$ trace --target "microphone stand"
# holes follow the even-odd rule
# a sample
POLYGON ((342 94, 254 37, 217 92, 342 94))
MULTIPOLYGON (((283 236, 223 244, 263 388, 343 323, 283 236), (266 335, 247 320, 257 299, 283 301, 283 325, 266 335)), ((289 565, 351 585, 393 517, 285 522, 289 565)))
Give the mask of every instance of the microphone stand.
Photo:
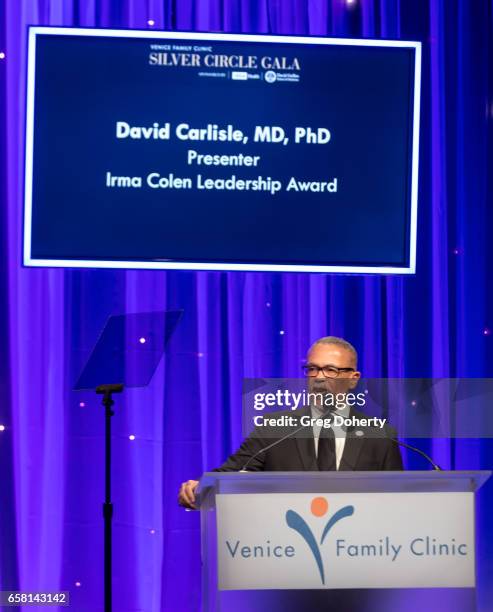
MULTIPOLYGON (((285 435, 280 438, 273 440, 275 441, 262 448, 252 455, 246 462, 239 471, 239 473, 248 473, 248 470, 246 469, 251 462, 261 454, 269 450, 278 444, 291 437, 295 435, 304 429, 307 429, 311 427, 311 425, 302 425, 285 435)), ((332 408, 328 408, 319 418, 325 418, 330 416, 332 422, 332 417, 331 413, 333 412, 332 408)))
POLYGON ((112 612, 112 528, 113 506, 111 499, 111 417, 115 414, 112 408, 114 401, 112 397, 112 393, 121 393, 124 387, 123 384, 110 384, 108 385, 101 385, 96 388, 96 393, 103 395, 102 403, 105 409, 105 500, 103 504, 104 532, 104 612, 112 612))
POLYGON ((435 471, 443 471, 441 467, 433 461, 431 457, 419 448, 410 445, 399 440, 395 438, 390 437, 388 438, 396 444, 413 451, 419 454, 425 458, 432 466, 435 471))

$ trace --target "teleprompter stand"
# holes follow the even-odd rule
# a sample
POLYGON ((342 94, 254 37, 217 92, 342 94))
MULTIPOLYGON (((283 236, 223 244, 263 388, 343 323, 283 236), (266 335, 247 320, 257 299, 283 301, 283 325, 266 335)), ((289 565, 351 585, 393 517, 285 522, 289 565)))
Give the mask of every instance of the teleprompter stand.
POLYGON ((111 385, 101 385, 96 388, 96 394, 103 394, 103 398, 102 403, 105 409, 105 500, 103 504, 104 532, 104 607, 105 611, 112 611, 112 527, 113 505, 111 499, 111 417, 115 414, 112 408, 114 401, 112 398, 112 393, 121 393, 124 387, 123 384, 113 384, 111 385))
POLYGON ((104 533, 104 612, 112 612, 112 523, 114 508, 111 496, 111 419, 115 413, 113 409, 114 403, 113 394, 123 392, 124 387, 145 387, 150 383, 168 341, 182 315, 182 311, 163 311, 111 316, 108 320, 75 386, 76 390, 95 389, 97 394, 103 395, 102 402, 105 412, 105 497, 103 505, 104 533))

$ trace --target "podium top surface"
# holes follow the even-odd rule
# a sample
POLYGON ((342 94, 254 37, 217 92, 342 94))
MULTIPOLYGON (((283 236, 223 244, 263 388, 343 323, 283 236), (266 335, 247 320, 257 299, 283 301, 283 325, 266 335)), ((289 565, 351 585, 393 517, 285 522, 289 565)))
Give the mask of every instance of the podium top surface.
POLYGON ((199 495, 204 495, 207 489, 214 489, 216 493, 309 493, 406 492, 476 492, 491 475, 491 471, 481 471, 375 471, 293 472, 207 472, 202 476, 199 486, 199 495))

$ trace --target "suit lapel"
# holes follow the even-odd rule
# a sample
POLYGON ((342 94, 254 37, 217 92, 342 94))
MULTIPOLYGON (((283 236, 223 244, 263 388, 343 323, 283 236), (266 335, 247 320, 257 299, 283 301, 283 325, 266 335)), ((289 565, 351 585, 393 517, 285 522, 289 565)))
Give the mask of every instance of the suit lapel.
POLYGON ((340 471, 344 470, 348 471, 349 470, 353 471, 356 470, 357 463, 365 441, 364 439, 356 437, 352 432, 347 432, 343 453, 339 467, 340 471))
MULTIPOLYGON (((358 428, 350 428, 347 432, 343 453, 339 467, 339 470, 352 471, 356 470, 356 467, 365 442, 365 436, 356 436, 355 432, 358 428)), ((350 412, 350 416, 354 415, 355 411, 351 408, 350 412)), ((364 416, 359 413, 355 413, 359 416, 364 416)))
POLYGON ((313 436, 311 437, 296 437, 296 442, 298 450, 303 467, 303 471, 318 471, 316 460, 314 444, 314 440, 313 436))
MULTIPOLYGON (((317 471, 318 469, 316 459, 313 434, 313 430, 311 427, 307 427, 307 432, 301 432, 295 436, 295 440, 297 448, 304 471, 317 471)), ((308 406, 297 411, 299 416, 310 415, 311 417, 311 411, 308 406)))

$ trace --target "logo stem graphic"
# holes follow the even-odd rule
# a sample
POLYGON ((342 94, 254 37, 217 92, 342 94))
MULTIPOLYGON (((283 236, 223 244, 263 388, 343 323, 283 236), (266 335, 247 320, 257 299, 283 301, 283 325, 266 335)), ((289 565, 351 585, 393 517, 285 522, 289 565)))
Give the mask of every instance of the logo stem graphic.
MULTIPOLYGON (((299 513, 293 510, 286 511, 286 522, 289 527, 301 535, 309 547, 313 555, 317 565, 322 583, 325 585, 325 575, 324 568, 319 546, 313 533, 309 526, 299 513)), ((321 546, 329 532, 336 523, 345 518, 353 515, 355 506, 349 505, 338 510, 327 522, 323 530, 320 541, 321 546)), ((312 514, 319 517, 325 515, 328 509, 328 504, 325 498, 319 497, 313 499, 311 507, 312 514)))

